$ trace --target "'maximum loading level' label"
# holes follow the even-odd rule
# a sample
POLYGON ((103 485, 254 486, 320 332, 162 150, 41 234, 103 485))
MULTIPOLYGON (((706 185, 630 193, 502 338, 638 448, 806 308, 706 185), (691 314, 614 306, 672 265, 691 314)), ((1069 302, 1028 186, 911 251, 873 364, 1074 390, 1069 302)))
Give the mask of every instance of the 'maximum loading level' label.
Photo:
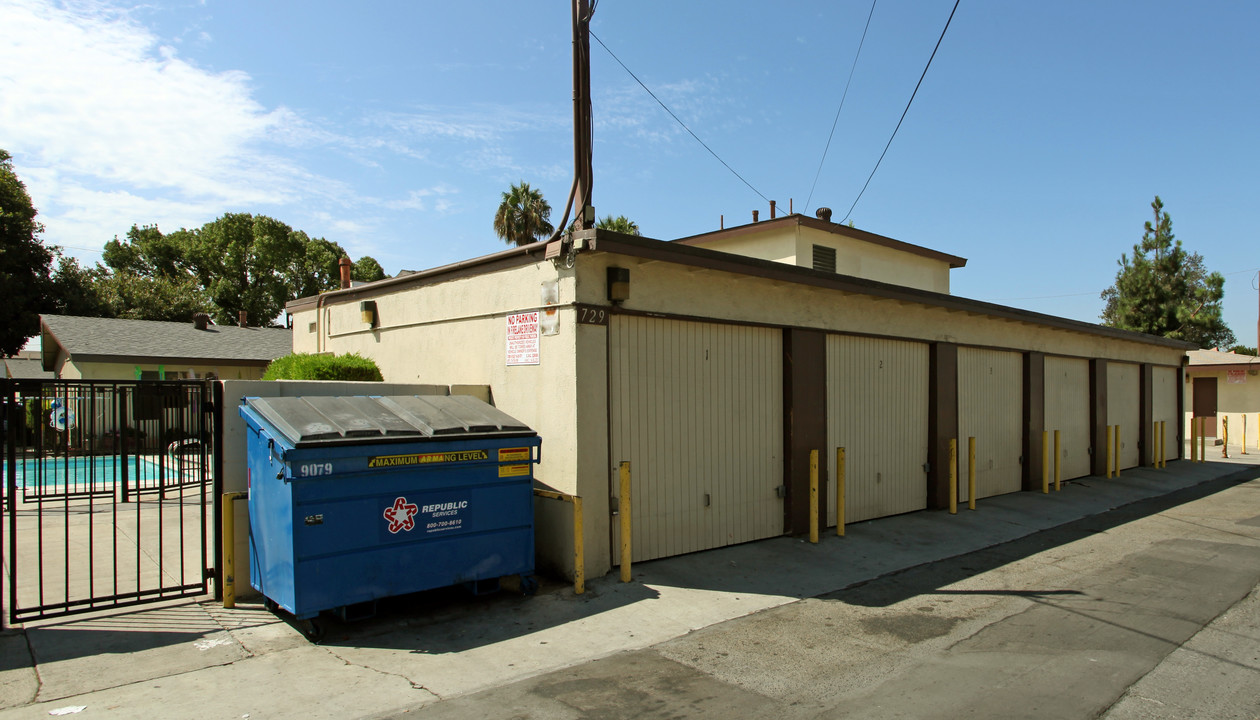
POLYGON ((375 456, 368 459, 368 468, 379 468, 438 463, 449 463, 485 460, 489 458, 487 450, 469 450, 452 452, 421 454, 414 454, 375 456))

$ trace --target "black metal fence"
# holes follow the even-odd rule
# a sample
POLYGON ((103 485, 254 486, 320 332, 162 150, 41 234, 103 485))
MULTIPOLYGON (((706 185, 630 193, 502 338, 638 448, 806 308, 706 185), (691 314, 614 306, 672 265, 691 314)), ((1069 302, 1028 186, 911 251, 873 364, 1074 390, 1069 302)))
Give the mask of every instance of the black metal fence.
POLYGON ((216 434, 220 419, 213 383, 194 381, 0 381, 5 429, 3 457, 4 548, 7 615, 13 623, 205 593, 213 573, 210 530, 216 507, 216 434))

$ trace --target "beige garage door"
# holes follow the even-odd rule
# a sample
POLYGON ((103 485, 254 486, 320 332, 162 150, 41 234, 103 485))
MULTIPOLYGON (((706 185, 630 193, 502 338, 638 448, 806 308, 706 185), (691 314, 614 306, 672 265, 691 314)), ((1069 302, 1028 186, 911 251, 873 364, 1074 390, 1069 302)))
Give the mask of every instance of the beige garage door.
POLYGON ((1021 353, 963 347, 958 350, 959 453, 958 457, 959 499, 967 500, 968 456, 968 437, 976 437, 976 497, 980 498, 1019 491, 1022 486, 1020 456, 1022 450, 1023 362, 1021 353))
POLYGON ((1181 390, 1178 380, 1179 370, 1171 367, 1154 367, 1153 372, 1153 386, 1152 390, 1153 406, 1153 422, 1164 421, 1164 460, 1177 460, 1179 447, 1177 440, 1177 433, 1180 427, 1178 417, 1177 407, 1178 395, 1181 390))
MULTIPOLYGON (((1119 451, 1120 468, 1137 467, 1140 462, 1139 443, 1140 431, 1140 368, 1137 364, 1112 362, 1107 364, 1107 384, 1108 425, 1119 425, 1120 442, 1119 451)), ((1105 454, 1106 446, 1098 450, 1105 454)))
MULTIPOLYGON (((828 337, 827 358, 829 467, 833 465, 837 446, 846 448, 846 523, 918 510, 926 507, 926 474, 924 467, 928 452, 928 347, 925 343, 834 335, 828 337)), ((836 489, 835 471, 829 473, 827 498, 834 500, 836 489)), ((833 526, 836 521, 835 502, 829 501, 828 522, 833 526)))
MULTIPOLYGON (((784 507, 778 491, 783 482, 782 332, 776 329, 614 315, 610 325, 609 341, 610 445, 613 464, 630 460, 632 472, 633 561, 672 556, 779 535, 784 531, 784 507)), ((614 523, 613 563, 619 562, 619 523, 614 523)))
MULTIPOLYGON (((1049 433, 1049 441, 1053 443, 1054 431, 1058 429, 1060 446, 1059 469, 1061 479, 1065 480, 1087 476, 1091 473, 1089 361, 1084 359, 1057 357, 1047 357, 1045 361, 1045 403, 1044 426, 1049 433)), ((1040 454, 1035 460, 1040 463, 1040 454)))

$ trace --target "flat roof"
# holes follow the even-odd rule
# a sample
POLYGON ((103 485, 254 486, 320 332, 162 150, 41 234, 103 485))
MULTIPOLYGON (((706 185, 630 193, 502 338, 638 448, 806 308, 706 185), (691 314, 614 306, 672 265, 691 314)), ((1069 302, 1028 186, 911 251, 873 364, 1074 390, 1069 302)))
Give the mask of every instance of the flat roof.
POLYGON ((1202 368, 1218 366, 1245 366, 1260 363, 1260 357, 1212 349, 1204 350, 1197 349, 1188 351, 1189 368, 1202 368))
POLYGON ((951 268, 960 268, 966 265, 967 259, 880 235, 845 225, 808 217, 800 214, 791 214, 776 218, 677 239, 671 242, 686 245, 703 245, 708 242, 764 232, 785 226, 803 226, 935 260, 948 263, 951 268))
MULTIPOLYGON (((1099 336, 1183 350, 1195 349, 1193 343, 1099 325, 961 297, 724 252, 678 242, 665 241, 596 229, 576 232, 572 236, 591 250, 765 278, 773 280, 891 299, 1069 330, 1099 336)), ((293 300, 285 306, 290 312, 314 309, 329 301, 340 302, 377 297, 401 288, 419 286, 531 264, 543 259, 548 243, 543 241, 448 265, 383 280, 350 289, 329 291, 318 296, 293 300)))

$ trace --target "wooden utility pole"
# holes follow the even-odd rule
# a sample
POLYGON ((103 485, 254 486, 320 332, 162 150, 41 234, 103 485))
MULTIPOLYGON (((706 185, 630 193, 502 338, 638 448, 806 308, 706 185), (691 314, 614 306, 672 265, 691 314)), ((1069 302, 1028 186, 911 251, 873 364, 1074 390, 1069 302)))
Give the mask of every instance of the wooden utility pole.
POLYGON ((574 111, 574 157, 576 180, 577 226, 581 229, 591 229, 595 222, 592 198, 593 173, 592 118, 590 87, 590 61, 589 26, 591 11, 589 0, 573 0, 573 89, 574 111))

